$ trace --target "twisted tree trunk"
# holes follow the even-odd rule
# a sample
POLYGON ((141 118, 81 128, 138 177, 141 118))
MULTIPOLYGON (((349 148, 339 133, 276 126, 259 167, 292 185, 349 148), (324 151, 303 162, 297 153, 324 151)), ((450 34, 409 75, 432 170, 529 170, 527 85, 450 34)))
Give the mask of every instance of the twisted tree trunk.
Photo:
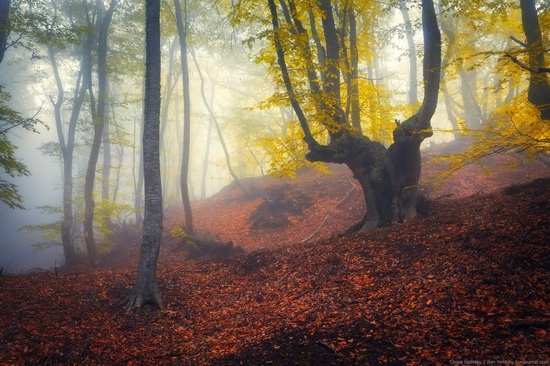
MULTIPOLYGON (((329 145, 320 145, 315 139, 310 131, 307 119, 297 99, 289 74, 285 58, 285 54, 279 34, 279 25, 277 11, 274 0, 268 0, 274 33, 274 42, 277 53, 277 59, 290 102, 295 111, 305 135, 304 139, 310 150, 306 155, 306 160, 346 164, 360 183, 365 197, 367 212, 362 221, 349 229, 353 231, 364 231, 375 227, 388 225, 397 220, 410 219, 416 215, 416 195, 420 172, 420 145, 423 140, 433 134, 431 130, 431 120, 437 105, 440 77, 441 55, 441 42, 439 30, 432 0, 422 0, 422 15, 425 53, 423 67, 424 84, 426 88, 423 103, 419 110, 402 124, 398 124, 394 131, 394 142, 388 150, 379 142, 372 141, 355 130, 348 128, 349 124, 341 107, 339 58, 340 54, 339 43, 330 0, 319 0, 319 7, 323 12, 322 23, 324 34, 326 54, 326 77, 323 84, 325 95, 321 110, 330 121, 329 133, 331 138, 329 145)), ((303 33, 299 23, 295 21, 296 32, 303 33)), ((289 0, 291 12, 293 0, 289 0)), ((311 86, 317 85, 310 79, 311 86)), ((312 60, 306 60, 307 65, 312 60)))

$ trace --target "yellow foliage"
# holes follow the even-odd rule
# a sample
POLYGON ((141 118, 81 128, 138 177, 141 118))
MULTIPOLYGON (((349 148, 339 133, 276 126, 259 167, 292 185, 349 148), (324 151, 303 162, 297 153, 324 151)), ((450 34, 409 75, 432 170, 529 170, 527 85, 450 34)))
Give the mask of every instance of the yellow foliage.
POLYGON ((540 118, 540 111, 532 104, 528 102, 526 91, 514 99, 509 105, 505 105, 497 109, 487 123, 483 125, 481 130, 464 130, 464 135, 472 138, 472 143, 460 154, 441 157, 432 160, 432 164, 444 161, 449 162, 449 169, 441 173, 437 178, 446 179, 458 170, 469 164, 478 163, 483 167, 482 159, 487 156, 495 154, 517 153, 518 159, 534 160, 538 154, 545 154, 550 153, 550 120, 544 120, 540 118))
POLYGON ((192 237, 181 227, 177 226, 171 230, 171 234, 170 232, 172 238, 178 240, 187 240, 192 237))
MULTIPOLYGON (((288 127, 288 131, 286 135, 274 136, 266 136, 258 139, 258 144, 265 149, 269 157, 269 168, 268 173, 275 176, 284 176, 295 177, 298 170, 307 166, 312 166, 322 171, 328 171, 325 165, 319 162, 311 163, 306 160, 305 156, 308 151, 307 146, 303 140, 303 133, 296 121, 291 121, 288 127)), ((316 135, 319 141, 322 137, 323 131, 318 131, 316 135)))

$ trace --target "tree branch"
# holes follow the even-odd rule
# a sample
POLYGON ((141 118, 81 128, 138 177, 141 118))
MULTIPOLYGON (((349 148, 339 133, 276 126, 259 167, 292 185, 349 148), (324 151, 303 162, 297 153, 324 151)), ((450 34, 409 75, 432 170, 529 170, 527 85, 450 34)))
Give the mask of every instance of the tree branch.
POLYGON ((519 40, 515 37, 514 36, 510 36, 509 38, 523 47, 527 48, 527 44, 526 43, 519 40))
POLYGON ((277 60, 282 73, 283 81, 287 91, 292 106, 298 118, 301 127, 304 133, 304 140, 310 147, 319 145, 317 141, 314 138, 311 132, 304 113, 298 102, 291 82, 286 63, 284 51, 279 36, 279 25, 277 11, 274 0, 268 0, 272 20, 272 24, 274 35, 274 42, 277 54, 277 60))
POLYGON ((522 62, 514 56, 510 54, 507 53, 503 56, 510 58, 511 60, 522 68, 532 73, 548 73, 550 72, 550 68, 544 67, 540 67, 536 69, 530 67, 524 63, 522 62))

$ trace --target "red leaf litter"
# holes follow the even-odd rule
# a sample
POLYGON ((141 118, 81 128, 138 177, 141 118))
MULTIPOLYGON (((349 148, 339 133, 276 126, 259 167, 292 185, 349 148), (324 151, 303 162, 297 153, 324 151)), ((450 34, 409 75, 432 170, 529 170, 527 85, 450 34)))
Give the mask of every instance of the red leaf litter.
MULTIPOLYGON (((353 235, 337 235, 362 218, 365 208, 360 188, 344 166, 331 166, 331 175, 307 169, 295 179, 255 178, 244 182, 254 193, 247 197, 233 184, 209 199, 193 203, 196 230, 239 245, 246 253, 233 256, 188 260, 186 251, 169 233, 184 222, 181 209, 167 210, 158 274, 165 310, 147 307, 128 313, 119 303, 128 294, 135 280, 139 231, 117 235, 112 252, 104 257, 100 268, 90 271, 83 264, 70 269, 0 277, 0 364, 6 365, 327 365, 549 364, 548 340, 550 317, 548 298, 550 191, 549 169, 538 163, 521 164, 517 170, 497 169, 508 157, 492 159, 493 175, 480 174, 479 166, 471 166, 459 172, 437 192, 429 192, 432 203, 429 213, 404 224, 353 235), (250 230, 249 215, 262 201, 266 188, 289 181, 291 188, 308 194, 314 203, 300 214, 290 215, 288 225, 279 229, 250 230)), ((424 183, 439 167, 427 165, 423 167, 424 183)))

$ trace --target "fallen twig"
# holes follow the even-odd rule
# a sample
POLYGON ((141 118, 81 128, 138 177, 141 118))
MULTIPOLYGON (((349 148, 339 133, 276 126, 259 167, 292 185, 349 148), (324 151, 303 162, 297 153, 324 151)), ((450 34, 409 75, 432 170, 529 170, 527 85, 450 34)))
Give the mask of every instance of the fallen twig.
POLYGON ((327 214, 317 229, 308 236, 301 241, 300 242, 300 243, 304 243, 319 233, 327 221, 334 210, 342 203, 347 199, 356 187, 351 180, 349 181, 352 186, 352 187, 341 200, 332 207, 327 214))

